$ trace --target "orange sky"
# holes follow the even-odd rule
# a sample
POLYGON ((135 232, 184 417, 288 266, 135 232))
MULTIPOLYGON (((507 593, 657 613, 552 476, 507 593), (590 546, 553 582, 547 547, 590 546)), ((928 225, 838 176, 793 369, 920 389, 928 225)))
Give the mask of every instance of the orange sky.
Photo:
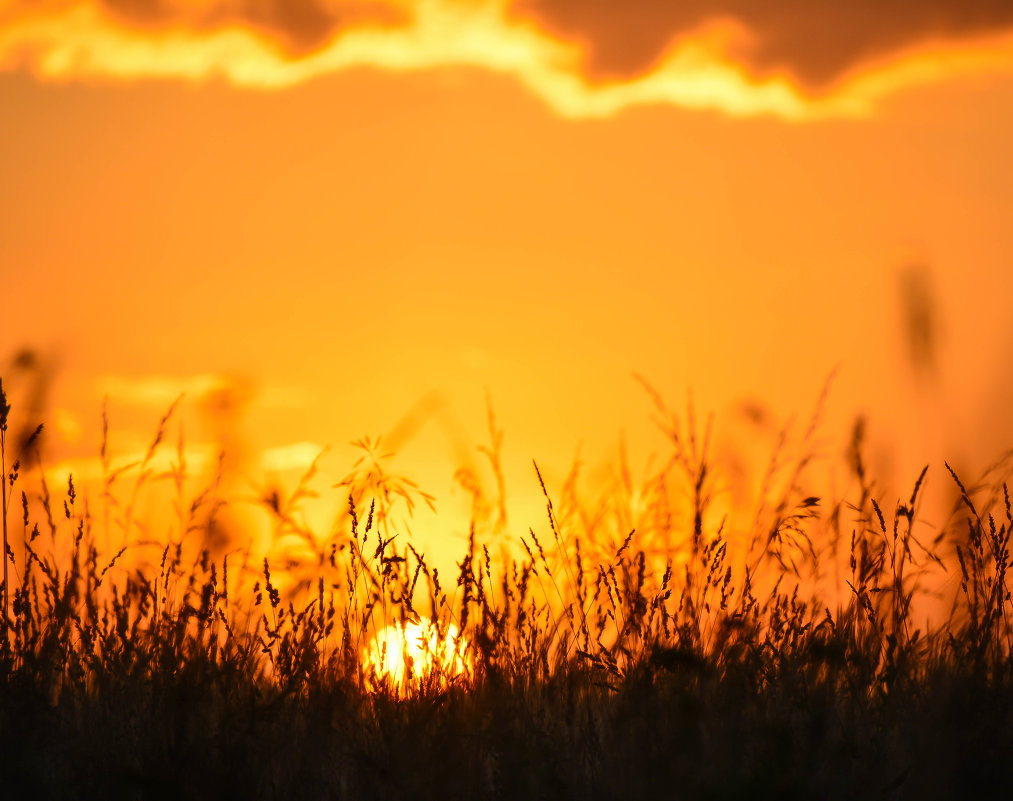
MULTIPOLYGON (((390 432, 419 402, 428 409, 401 445, 398 466, 437 496, 441 523, 420 521, 430 540, 464 531, 466 503, 450 476, 484 442, 486 391, 506 432, 507 479, 519 531, 541 522, 531 457, 557 487, 579 445, 590 467, 609 463, 625 430, 638 466, 660 442, 648 423, 649 402, 631 374, 643 373, 680 409, 691 387, 701 412, 715 410, 724 441, 743 448, 736 403, 760 399, 780 421, 808 414, 829 371, 839 365, 827 427, 827 448, 834 453, 854 412, 869 412, 881 470, 908 487, 923 463, 946 457, 977 470, 1011 444, 1010 322, 1013 186, 1013 22, 998 4, 927 2, 896 17, 829 0, 782 18, 747 0, 686 4, 692 13, 669 18, 645 1, 616 17, 615 4, 418 2, 20 1, 0 3, 0 268, 2 276, 0 359, 33 347, 51 371, 49 456, 83 470, 97 454, 99 408, 108 392, 117 447, 125 455, 143 446, 169 400, 186 389, 187 435, 196 451, 224 437, 247 473, 305 465, 320 446, 334 446, 323 462, 329 479, 347 472, 353 438, 390 432), (902 271, 925 264, 939 326, 933 367, 920 373, 904 343, 902 271), (226 380, 242 398, 242 410, 223 432, 200 398, 226 380)), ((29 377, 5 361, 5 384, 26 401, 29 377)))

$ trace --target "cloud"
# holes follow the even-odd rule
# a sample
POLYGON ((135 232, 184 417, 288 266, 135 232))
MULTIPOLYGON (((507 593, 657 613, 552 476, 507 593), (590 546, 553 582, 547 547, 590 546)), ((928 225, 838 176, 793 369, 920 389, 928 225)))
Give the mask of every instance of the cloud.
POLYGON ((826 87, 869 61, 885 58, 928 42, 971 40, 994 34, 1013 32, 1013 3, 1002 0, 778 0, 681 0, 674 2, 646 0, 517 0, 514 12, 563 38, 581 42, 586 52, 585 68, 596 79, 627 79, 651 71, 673 43, 719 22, 738 29, 731 55, 755 74, 786 72, 811 89, 826 87))
POLYGON ((9 0, 0 3, 0 71, 26 70, 46 81, 224 80, 238 87, 271 91, 362 66, 396 72, 455 67, 477 68, 512 77, 559 114, 570 118, 607 117, 638 105, 662 105, 717 110, 734 116, 769 115, 795 120, 870 114, 880 99, 910 86, 943 81, 964 75, 1013 74, 1013 5, 995 1, 894 0, 888 13, 871 0, 722 0, 681 2, 582 0, 9 0))
POLYGON ((343 31, 363 27, 390 28, 408 24, 411 18, 405 7, 380 0, 202 0, 98 0, 114 16, 129 24, 151 27, 182 25, 197 31, 211 31, 234 27, 241 27, 253 29, 276 41, 290 56, 297 57, 324 46, 343 31))

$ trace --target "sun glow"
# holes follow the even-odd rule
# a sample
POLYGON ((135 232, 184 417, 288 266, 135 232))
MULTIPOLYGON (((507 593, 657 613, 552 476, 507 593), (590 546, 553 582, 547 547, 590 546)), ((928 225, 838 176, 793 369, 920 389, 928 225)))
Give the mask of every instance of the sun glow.
POLYGON ((367 676, 372 676, 379 682, 389 679, 396 686, 422 680, 438 673, 441 681, 450 681, 459 677, 469 677, 472 672, 472 663, 467 642, 460 636, 457 626, 452 623, 440 628, 431 621, 422 621, 418 623, 394 623, 381 630, 368 646, 364 665, 367 676))

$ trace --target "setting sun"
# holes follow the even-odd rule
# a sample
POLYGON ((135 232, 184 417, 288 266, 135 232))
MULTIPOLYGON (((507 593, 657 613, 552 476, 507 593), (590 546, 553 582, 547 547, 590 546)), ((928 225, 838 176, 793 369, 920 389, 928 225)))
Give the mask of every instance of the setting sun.
POLYGON ((395 687, 423 681, 435 675, 439 675, 439 683, 447 683, 459 677, 468 677, 472 673, 470 647, 460 636, 456 625, 452 622, 443 626, 443 632, 431 621, 415 623, 396 623, 386 626, 377 634, 368 647, 364 663, 366 674, 374 674, 380 683, 389 677, 395 687))

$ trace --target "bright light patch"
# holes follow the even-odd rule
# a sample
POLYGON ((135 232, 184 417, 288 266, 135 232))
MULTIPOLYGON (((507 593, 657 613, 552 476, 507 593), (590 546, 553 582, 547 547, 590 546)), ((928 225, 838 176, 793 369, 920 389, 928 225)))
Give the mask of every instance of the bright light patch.
MULTIPOLYGON (((68 474, 72 474, 77 482, 97 481, 103 477, 103 467, 101 459, 93 457, 61 459, 52 464, 44 464, 45 479, 53 486, 65 485, 68 474)), ((140 466, 147 455, 147 445, 122 452, 116 448, 108 471, 117 474, 119 485, 130 484, 138 478, 140 466)), ((171 445, 163 445, 147 460, 146 469, 157 479, 165 479, 179 469, 177 449, 171 445)), ((198 445, 189 445, 184 448, 183 455, 185 470, 188 475, 199 475, 213 467, 217 463, 210 447, 198 445)), ((140 436, 124 438, 139 445, 143 442, 140 436)))
POLYGON ((80 421, 72 412, 65 408, 59 407, 54 410, 54 425, 57 436, 61 442, 69 444, 76 444, 81 440, 82 428, 80 421))
POLYGON ((461 676, 471 676, 472 668, 467 643, 459 634, 457 626, 451 622, 444 628, 442 638, 435 624, 429 621, 419 623, 391 624, 380 631, 368 647, 364 665, 367 675, 375 674, 376 678, 381 681, 388 676, 395 687, 425 677, 437 671, 445 682, 461 676))
POLYGON ((261 463, 264 470, 282 472, 289 470, 306 470, 326 449, 319 444, 310 442, 298 442, 287 445, 270 448, 264 451, 261 457, 261 463))
POLYGON ((111 375, 98 378, 95 385, 98 396, 114 398, 117 403, 164 409, 182 395, 200 397, 229 386, 229 379, 225 376, 206 374, 183 377, 156 375, 134 377, 111 375))

